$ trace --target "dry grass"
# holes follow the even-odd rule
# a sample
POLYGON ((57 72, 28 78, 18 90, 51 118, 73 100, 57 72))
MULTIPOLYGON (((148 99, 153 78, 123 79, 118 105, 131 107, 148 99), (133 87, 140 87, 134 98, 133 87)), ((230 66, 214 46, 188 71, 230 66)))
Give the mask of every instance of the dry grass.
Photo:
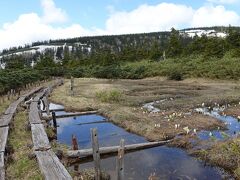
POLYGON ((37 161, 34 159, 29 159, 28 155, 33 152, 31 146, 32 142, 31 137, 31 132, 25 130, 25 126, 27 121, 27 113, 25 112, 19 112, 16 116, 14 122, 14 128, 12 129, 10 134, 8 138, 8 145, 13 148, 13 154, 10 155, 7 165, 6 173, 7 179, 12 180, 18 179, 27 180, 39 180, 43 179, 43 178, 38 167, 37 161))
POLYGON ((234 175, 236 179, 240 179, 240 138, 235 138, 235 139, 224 141, 226 142, 215 142, 214 145, 211 146, 211 149, 202 150, 194 151, 192 153, 197 156, 213 165, 221 167, 230 172, 234 175))
POLYGON ((5 111, 9 106, 10 104, 16 100, 17 100, 18 97, 16 96, 11 96, 8 100, 7 96, 1 96, 0 99, 0 115, 5 112, 5 111))
POLYGON ((224 112, 226 115, 237 117, 240 117, 240 101, 238 105, 236 105, 232 106, 226 109, 224 112))
POLYGON ((67 79, 64 86, 58 88, 52 95, 51 100, 57 103, 64 104, 67 110, 74 111, 98 110, 116 124, 130 131, 144 136, 151 140, 158 140, 167 139, 172 137, 179 133, 183 133, 183 127, 187 126, 191 129, 195 128, 199 130, 202 129, 213 129, 218 126, 222 127, 224 125, 215 119, 198 114, 192 112, 195 107, 200 106, 204 102, 208 104, 231 102, 239 101, 240 94, 239 89, 239 82, 217 81, 198 79, 188 79, 180 82, 167 80, 164 78, 159 77, 140 80, 117 80, 95 79, 75 79, 74 98, 70 94, 70 81, 67 79), (113 91, 116 90, 122 93, 121 100, 116 102, 104 102, 95 97, 97 93, 105 91, 113 91), (163 99, 167 99, 162 103, 157 104, 157 106, 161 111, 161 113, 155 114, 150 114, 141 108, 144 103, 163 99), (181 125, 179 129, 175 129, 175 124, 179 124, 181 125), (155 127, 155 124, 160 124, 160 127, 155 127))

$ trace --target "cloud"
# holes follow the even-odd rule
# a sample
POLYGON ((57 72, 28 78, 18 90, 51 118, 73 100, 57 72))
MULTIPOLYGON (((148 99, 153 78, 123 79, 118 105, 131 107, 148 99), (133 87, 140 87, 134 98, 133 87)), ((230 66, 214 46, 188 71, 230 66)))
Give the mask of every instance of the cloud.
POLYGON ((200 7, 199 9, 194 9, 191 7, 179 4, 165 3, 161 3, 155 6, 145 5, 140 6, 136 9, 132 11, 128 12, 123 11, 111 13, 110 17, 106 23, 106 32, 111 33, 119 34, 124 33, 149 32, 154 31, 168 30, 172 27, 176 28, 197 27, 209 26, 224 25, 240 25, 240 16, 236 12, 227 10, 223 5, 213 6, 214 5, 200 7))
POLYGON ((61 38, 78 37, 83 35, 87 35, 94 34, 95 32, 84 28, 78 24, 74 24, 70 26, 65 28, 59 27, 54 27, 48 24, 43 23, 42 19, 38 14, 32 13, 28 13, 30 14, 25 14, 20 16, 15 22, 11 23, 4 24, 3 28, 1 29, 0 30, 0 38, 1 40, 0 45, 0 49, 6 48, 8 47, 22 45, 36 41, 42 40, 57 39, 61 38))
POLYGON ((220 25, 218 26, 223 25, 228 26, 229 24, 234 25, 239 25, 240 23, 240 16, 235 12, 226 10, 224 6, 220 6, 212 7, 214 6, 210 6, 206 7, 202 7, 195 11, 194 16, 193 15, 191 26, 197 27, 202 26, 211 26, 216 25, 214 26, 220 25))
POLYGON ((59 8, 57 8, 53 0, 41 0, 41 4, 43 9, 44 16, 43 14, 42 21, 45 23, 59 23, 66 22, 68 18, 67 19, 67 15, 65 11, 59 8))
POLYGON ((218 5, 216 6, 212 4, 195 9, 190 6, 180 4, 166 3, 162 3, 155 5, 144 4, 131 11, 116 11, 115 7, 108 6, 109 16, 106 21, 105 28, 100 29, 98 28, 85 28, 78 24, 73 24, 63 28, 55 23, 62 23, 67 21, 67 15, 65 11, 59 8, 57 8, 53 0, 41 0, 42 4, 43 14, 42 16, 35 13, 22 14, 13 22, 7 23, 0 27, 0 49, 7 48, 13 46, 23 45, 34 41, 54 39, 65 38, 69 38, 90 35, 118 34, 131 33, 138 33, 158 31, 169 30, 174 27, 179 29, 189 27, 216 26, 214 25, 240 25, 240 17, 236 12, 228 10, 223 5, 218 5))
POLYGON ((190 7, 183 5, 179 5, 168 3, 162 3, 155 6, 151 6, 146 4, 140 6, 136 9, 132 11, 128 12, 116 12, 111 14, 110 18, 106 21, 106 31, 112 33, 125 33, 144 32, 164 30, 168 30, 173 26, 177 28, 186 25, 191 19, 194 14, 194 10, 190 7))
POLYGON ((233 4, 239 2, 239 0, 208 0, 206 1, 218 4, 233 4))

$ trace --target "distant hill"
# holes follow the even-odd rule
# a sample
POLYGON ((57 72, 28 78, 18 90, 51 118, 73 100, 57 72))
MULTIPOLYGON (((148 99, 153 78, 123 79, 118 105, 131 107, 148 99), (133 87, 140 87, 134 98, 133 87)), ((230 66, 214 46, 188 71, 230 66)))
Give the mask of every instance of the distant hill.
MULTIPOLYGON (((104 48, 109 48, 115 51, 119 51, 125 46, 135 46, 148 45, 153 43, 157 41, 163 48, 166 41, 170 35, 170 31, 166 31, 164 32, 158 32, 146 33, 134 34, 118 35, 114 35, 94 36, 80 37, 65 39, 54 40, 34 42, 30 45, 26 45, 25 47, 14 47, 7 49, 3 50, 0 56, 5 56, 10 55, 14 53, 19 54, 26 52, 28 53, 43 52, 47 49, 55 49, 55 50, 59 47, 69 46, 70 48, 73 47, 73 48, 80 47, 85 50, 88 49, 88 51, 93 50, 104 48)), ((196 35, 200 36, 204 34, 204 35, 211 36, 224 37, 227 35, 228 27, 220 26, 214 27, 189 28, 178 30, 185 38, 193 37, 196 35)), ((240 27, 232 27, 239 31, 240 31, 240 27)))
MULTIPOLYGON (((22 55, 27 58, 33 60, 31 61, 36 61, 40 55, 50 51, 54 56, 55 61, 61 60, 64 56, 66 48, 69 53, 74 52, 82 56, 89 56, 93 53, 97 53, 107 49, 113 53, 120 53, 126 49, 140 49, 142 48, 149 52, 153 46, 156 45, 160 48, 161 52, 165 50, 170 36, 170 31, 166 31, 164 32, 157 32, 136 34, 116 35, 94 36, 82 37, 78 37, 74 38, 53 40, 38 42, 33 42, 32 45, 27 45, 23 47, 13 47, 8 49, 4 49, 0 54, 1 66, 4 67, 4 62, 12 56, 18 55, 22 55)), ((186 44, 192 40, 195 35, 200 37, 204 35, 208 37, 215 37, 226 38, 229 27, 215 26, 217 27, 212 27, 190 28, 179 30, 182 40, 183 44, 186 44)), ((238 31, 240 31, 240 27, 231 27, 238 31)))

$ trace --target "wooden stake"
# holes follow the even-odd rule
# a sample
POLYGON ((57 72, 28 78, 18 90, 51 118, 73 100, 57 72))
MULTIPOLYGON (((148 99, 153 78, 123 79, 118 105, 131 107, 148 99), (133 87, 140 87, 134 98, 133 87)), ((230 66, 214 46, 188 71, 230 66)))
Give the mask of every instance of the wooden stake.
MULTIPOLYGON (((74 150, 78 150, 79 148, 76 136, 74 135, 72 135, 72 149, 74 150)), ((77 173, 79 169, 79 165, 74 165, 74 169, 77 173)))
POLYGON ((93 128, 95 129, 91 129, 91 138, 92 142, 93 156, 94 161, 95 175, 95 180, 100 180, 100 172, 101 174, 100 167, 100 161, 99 146, 97 134, 97 129, 93 128))
POLYGON ((45 109, 48 116, 50 115, 49 104, 48 98, 46 95, 43 99, 43 103, 45 108, 43 109, 45 109))
POLYGON ((53 125, 56 130, 57 128, 56 115, 56 113, 54 112, 52 112, 53 125))
POLYGON ((75 135, 72 135, 72 149, 74 150, 78 150, 79 149, 77 139, 75 135))
POLYGON ((116 169, 117 171, 117 180, 124 180, 124 139, 121 139, 120 144, 120 146, 118 150, 117 163, 116 169))
POLYGON ((70 84, 71 95, 74 96, 74 79, 75 78, 71 77, 71 86, 70 84))

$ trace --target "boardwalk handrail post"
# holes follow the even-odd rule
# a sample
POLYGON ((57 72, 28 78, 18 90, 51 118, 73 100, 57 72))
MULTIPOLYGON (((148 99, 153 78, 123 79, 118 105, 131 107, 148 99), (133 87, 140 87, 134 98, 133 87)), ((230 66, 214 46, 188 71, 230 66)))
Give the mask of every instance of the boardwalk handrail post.
POLYGON ((92 143, 93 155, 94 164, 95 174, 95 180, 100 180, 101 171, 100 168, 100 159, 99 146, 97 133, 97 129, 96 128, 92 128, 94 129, 91 129, 91 139, 92 143))
POLYGON ((121 139, 120 142, 120 147, 118 149, 117 164, 116 166, 117 180, 124 180, 124 139, 121 139))

